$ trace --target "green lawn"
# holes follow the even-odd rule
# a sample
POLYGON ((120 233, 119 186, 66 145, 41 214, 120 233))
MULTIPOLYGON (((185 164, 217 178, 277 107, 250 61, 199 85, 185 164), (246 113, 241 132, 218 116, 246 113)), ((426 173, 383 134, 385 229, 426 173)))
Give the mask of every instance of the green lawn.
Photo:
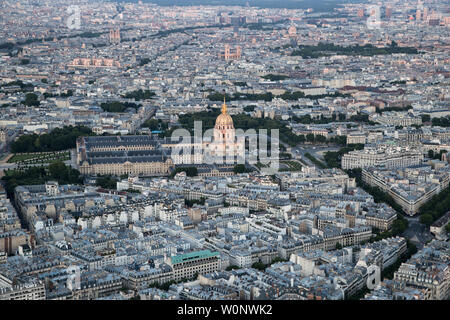
POLYGON ((281 163, 287 166, 289 168, 281 168, 280 171, 301 171, 302 167, 298 162, 294 161, 282 161, 281 163))
POLYGON ((34 164, 39 163, 49 163, 56 160, 67 161, 65 160, 70 160, 70 151, 65 151, 63 152, 57 152, 35 153, 26 153, 14 154, 9 160, 8 158, 8 163, 34 164))

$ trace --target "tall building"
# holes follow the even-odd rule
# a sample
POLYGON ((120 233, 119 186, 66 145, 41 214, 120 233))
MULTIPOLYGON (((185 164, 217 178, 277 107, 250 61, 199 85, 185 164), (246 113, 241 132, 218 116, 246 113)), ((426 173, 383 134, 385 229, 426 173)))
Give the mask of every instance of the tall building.
POLYGON ((392 15, 392 8, 390 7, 386 7, 385 13, 385 17, 388 19, 390 19, 392 15))
POLYGON ((426 6, 423 11, 423 21, 427 21, 428 15, 428 9, 426 6))
POLYGON ((224 48, 224 52, 219 54, 219 58, 225 59, 226 61, 231 60, 240 59, 242 54, 242 50, 240 46, 236 46, 235 50, 233 50, 231 49, 229 44, 226 44, 224 48))
POLYGON ((291 38, 292 37, 297 35, 297 28, 293 25, 291 25, 288 29, 288 34, 291 38))
POLYGON ((363 18, 364 16, 364 9, 359 9, 357 12, 357 14, 359 18, 363 18))
POLYGON ((206 143, 204 147, 206 147, 206 151, 209 155, 215 159, 222 159, 225 157, 234 159, 233 162, 244 150, 244 146, 242 141, 237 141, 236 136, 233 120, 227 111, 227 106, 224 98, 224 104, 223 102, 221 113, 216 120, 214 129, 213 140, 210 144, 206 143))
POLYGON ((110 43, 120 43, 121 39, 120 33, 120 29, 119 28, 117 29, 111 29, 110 32, 109 37, 110 43))

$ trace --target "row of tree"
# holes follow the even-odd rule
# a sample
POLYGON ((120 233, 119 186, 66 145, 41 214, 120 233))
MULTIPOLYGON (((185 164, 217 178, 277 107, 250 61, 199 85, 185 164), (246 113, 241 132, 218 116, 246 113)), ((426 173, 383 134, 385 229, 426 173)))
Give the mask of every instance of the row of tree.
POLYGON ((75 148, 76 144, 76 139, 81 136, 94 135, 90 128, 83 126, 66 126, 62 128, 56 128, 49 133, 40 135, 34 134, 28 134, 20 136, 18 139, 11 144, 11 152, 16 153, 43 152, 54 151, 58 151, 75 148))
POLYGON ((113 102, 109 102, 101 103, 100 107, 106 112, 119 113, 125 112, 128 108, 136 109, 140 108, 142 105, 130 102, 111 101, 113 102))
POLYGON ((302 91, 298 91, 292 92, 287 91, 284 93, 279 95, 275 95, 270 92, 263 93, 257 94, 244 93, 238 92, 232 95, 225 93, 214 92, 209 94, 207 98, 211 101, 223 101, 225 97, 225 101, 232 101, 241 100, 258 101, 263 100, 269 102, 273 100, 273 98, 280 98, 287 101, 296 101, 302 98, 307 98, 312 100, 316 100, 321 99, 328 97, 349 97, 350 95, 346 94, 342 94, 338 92, 328 94, 316 95, 305 95, 302 91))
POLYGON ((149 128, 151 131, 155 131, 159 130, 164 131, 168 129, 168 124, 160 119, 151 118, 153 119, 149 119, 142 124, 141 127, 149 128))
POLYGON ((431 119, 430 115, 426 114, 422 115, 421 114, 422 122, 431 122, 433 126, 450 127, 450 116, 437 118, 433 118, 431 119))
POLYGON ((365 56, 384 55, 401 53, 412 54, 418 54, 418 49, 411 47, 398 47, 395 42, 392 42, 391 46, 378 48, 370 44, 368 44, 361 46, 357 44, 352 46, 346 46, 336 45, 333 43, 324 43, 320 42, 316 45, 299 45, 297 49, 292 52, 291 56, 300 56, 305 59, 310 59, 334 55, 365 56))
POLYGON ((428 153, 428 158, 433 159, 441 160, 439 159, 441 159, 443 154, 448 152, 446 151, 448 150, 440 150, 440 152, 434 152, 433 150, 429 150, 428 153))
POLYGON ((192 177, 193 177, 198 175, 198 171, 196 167, 190 166, 192 167, 178 167, 173 170, 169 177, 172 178, 178 173, 183 172, 185 172, 187 176, 192 177))
POLYGON ((440 194, 435 195, 419 209, 419 213, 421 214, 420 219, 421 223, 423 223, 429 226, 435 221, 442 217, 445 213, 449 211, 450 207, 450 185, 448 187, 439 193, 440 194))
POLYGON ((104 189, 116 189, 117 186, 118 178, 114 176, 110 175, 101 175, 96 177, 96 186, 98 186, 104 189))
POLYGON ((129 99, 134 99, 137 101, 143 100, 150 99, 154 96, 155 96, 155 93, 149 90, 145 90, 139 89, 129 92, 128 92, 122 97, 129 99))
POLYGON ((326 124, 339 121, 345 121, 346 119, 346 115, 341 113, 337 114, 333 113, 330 118, 322 116, 321 114, 320 118, 312 118, 309 114, 298 117, 299 116, 293 116, 293 120, 298 123, 305 124, 326 124))
POLYGON ((82 182, 79 171, 66 165, 61 161, 55 161, 47 167, 31 167, 25 170, 10 170, 5 172, 5 176, 2 177, 7 194, 11 197, 13 194, 15 187, 22 185, 30 185, 43 184, 49 180, 53 180, 57 181, 61 184, 81 184, 82 182))

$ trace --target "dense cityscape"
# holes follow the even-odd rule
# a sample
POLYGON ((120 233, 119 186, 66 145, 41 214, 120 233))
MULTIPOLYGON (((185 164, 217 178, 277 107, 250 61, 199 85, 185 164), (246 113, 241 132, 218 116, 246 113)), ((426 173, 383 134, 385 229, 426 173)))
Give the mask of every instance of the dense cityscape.
POLYGON ((450 296, 450 2, 440 0, 278 1, 260 0, 244 1, 168 0, 115 2, 103 0, 5 0, 0 6, 0 300, 448 300, 450 296))

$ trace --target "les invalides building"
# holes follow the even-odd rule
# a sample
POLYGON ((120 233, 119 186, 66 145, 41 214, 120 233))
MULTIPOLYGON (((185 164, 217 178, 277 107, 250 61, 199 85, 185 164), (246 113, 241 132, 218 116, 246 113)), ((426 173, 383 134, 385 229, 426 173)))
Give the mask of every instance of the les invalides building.
POLYGON ((243 138, 236 138, 236 133, 232 117, 228 114, 225 99, 221 109, 221 113, 216 119, 212 143, 204 142, 204 158, 205 162, 210 162, 211 158, 215 164, 231 164, 238 163, 240 158, 244 156, 244 148, 245 146, 243 138), (211 157, 205 160, 205 156, 211 157))

